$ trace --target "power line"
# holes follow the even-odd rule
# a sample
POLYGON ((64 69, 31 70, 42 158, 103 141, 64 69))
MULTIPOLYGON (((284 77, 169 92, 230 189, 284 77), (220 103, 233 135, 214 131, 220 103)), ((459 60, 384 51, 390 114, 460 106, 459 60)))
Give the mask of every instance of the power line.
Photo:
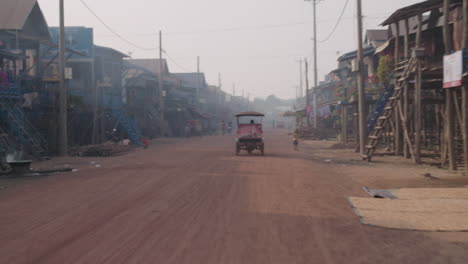
POLYGON ((227 32, 240 31, 262 30, 265 30, 277 28, 290 27, 307 24, 307 22, 303 21, 301 22, 292 23, 276 24, 264 25, 256 27, 238 27, 224 28, 209 30, 203 31, 181 32, 170 32, 165 35, 179 35, 196 34, 217 33, 227 32))
POLYGON ((324 40, 320 41, 320 43, 324 43, 324 42, 328 41, 335 32, 338 27, 338 26, 342 20, 344 14, 348 5, 349 1, 350 0, 346 0, 345 4, 337 21, 334 27, 330 33, 324 40))
POLYGON ((90 7, 84 0, 80 0, 80 1, 93 16, 97 19, 111 32, 120 39, 130 45, 138 49, 145 50, 157 50, 160 48, 145 48, 135 44, 125 38, 118 33, 102 20, 90 7))
MULTIPOLYGON (((145 48, 135 44, 122 36, 118 33, 100 18, 90 7, 84 0, 80 0, 81 3, 87 8, 90 13, 94 16, 111 32, 117 37, 131 46, 132 46, 138 49, 150 51, 157 50, 160 48, 145 48)), ((173 59, 167 52, 167 51, 163 50, 163 51, 171 62, 172 62, 178 67, 185 71, 189 72, 191 71, 182 66, 173 59)))
MULTIPOLYGON (((278 29, 288 27, 293 27, 305 25, 312 23, 309 21, 300 21, 293 23, 275 24, 265 25, 254 27, 237 27, 223 28, 207 30, 194 31, 166 32, 164 36, 177 36, 186 35, 207 34, 216 33, 231 32, 254 31, 261 31, 265 30, 278 29)), ((153 33, 136 33, 131 36, 146 37, 153 37, 156 35, 153 33)), ((384 19, 389 16, 366 16, 365 18, 369 20, 375 20, 384 19)), ((332 22, 335 20, 326 19, 321 20, 317 20, 318 23, 332 22)), ((347 17, 343 16, 340 20, 346 20, 356 19, 353 17, 347 17)), ((103 37, 105 38, 109 37, 113 37, 113 35, 99 35, 99 37, 103 37)))
POLYGON ((187 72, 194 72, 181 65, 174 59, 165 51, 163 52, 165 53, 167 58, 179 68, 187 72))

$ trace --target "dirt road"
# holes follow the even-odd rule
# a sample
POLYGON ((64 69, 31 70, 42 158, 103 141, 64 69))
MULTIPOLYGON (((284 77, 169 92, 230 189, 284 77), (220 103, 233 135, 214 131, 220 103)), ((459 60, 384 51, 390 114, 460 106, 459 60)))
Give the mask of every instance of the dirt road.
POLYGON ((215 264, 272 263, 288 264, 298 263, 468 263, 468 243, 450 240, 436 234, 383 229, 361 225, 345 199, 349 196, 365 196, 360 185, 349 177, 340 167, 311 160, 304 153, 294 151, 290 139, 284 133, 272 132, 267 137, 266 157, 234 157, 233 138, 219 136, 166 142, 122 156, 106 159, 80 159, 71 164, 79 168, 78 172, 37 179, 19 180, 0 191, 0 263, 165 263, 215 264))

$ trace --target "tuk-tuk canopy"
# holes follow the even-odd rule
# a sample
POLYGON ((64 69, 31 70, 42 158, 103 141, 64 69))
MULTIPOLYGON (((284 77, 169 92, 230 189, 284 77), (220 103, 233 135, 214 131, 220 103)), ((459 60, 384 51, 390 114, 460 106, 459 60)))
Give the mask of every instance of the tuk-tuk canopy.
POLYGON ((248 116, 252 116, 263 117, 265 116, 265 114, 257 112, 250 111, 252 112, 245 112, 237 114, 236 117, 248 116))

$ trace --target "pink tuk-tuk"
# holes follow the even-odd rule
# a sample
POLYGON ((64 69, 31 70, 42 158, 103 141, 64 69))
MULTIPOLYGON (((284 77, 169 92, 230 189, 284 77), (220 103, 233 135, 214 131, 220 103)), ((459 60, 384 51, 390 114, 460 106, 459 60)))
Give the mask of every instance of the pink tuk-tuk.
POLYGON ((236 115, 238 130, 237 128, 236 149, 236 155, 240 154, 241 150, 246 150, 250 155, 255 150, 259 150, 261 155, 264 156, 264 148, 263 129, 262 125, 263 119, 265 115, 261 113, 255 112, 244 112, 236 115))

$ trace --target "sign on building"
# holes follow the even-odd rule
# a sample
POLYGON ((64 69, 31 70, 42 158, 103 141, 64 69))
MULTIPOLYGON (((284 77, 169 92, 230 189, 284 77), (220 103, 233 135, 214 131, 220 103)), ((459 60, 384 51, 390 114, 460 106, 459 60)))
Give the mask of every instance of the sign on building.
POLYGON ((443 88, 449 88, 458 87, 462 85, 463 65, 463 51, 459 51, 452 54, 444 56, 444 77, 443 88))
POLYGON ((73 69, 70 67, 66 67, 65 70, 65 79, 68 80, 72 80, 73 78, 73 69))

